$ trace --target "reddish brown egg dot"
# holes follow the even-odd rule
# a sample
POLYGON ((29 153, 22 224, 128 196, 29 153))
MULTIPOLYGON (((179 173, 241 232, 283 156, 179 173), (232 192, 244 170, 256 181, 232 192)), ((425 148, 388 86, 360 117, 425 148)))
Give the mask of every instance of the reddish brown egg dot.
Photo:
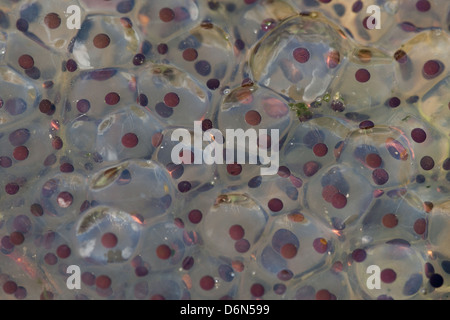
POLYGON ((313 147, 313 153, 318 157, 322 157, 326 155, 328 151, 328 148, 326 144, 322 143, 316 143, 313 147))
POLYGON ((78 67, 76 61, 72 59, 69 59, 66 63, 66 67, 67 71, 72 72, 76 71, 78 67))
POLYGON ((166 260, 170 258, 172 254, 172 251, 168 245, 162 244, 156 248, 156 253, 157 257, 163 260, 166 260))
POLYGON ((52 253, 48 252, 44 257, 44 262, 49 265, 55 265, 58 261, 58 259, 56 255, 52 253))
POLYGON ((420 0, 416 2, 416 6, 417 10, 421 12, 425 12, 429 10, 430 10, 431 6, 430 2, 427 0, 420 0))
POLYGON ((29 69, 33 67, 34 65, 34 60, 31 55, 26 54, 19 56, 18 62, 19 66, 23 68, 24 69, 29 69))
POLYGON ((16 245, 20 245, 24 242, 25 238, 23 234, 22 233, 18 231, 15 231, 11 233, 9 237, 12 244, 16 245))
POLYGON ((332 196, 331 201, 332 206, 337 209, 341 209, 345 207, 347 203, 347 199, 346 196, 340 193, 337 193, 332 196))
POLYGON ((187 61, 193 61, 198 58, 198 53, 196 49, 192 48, 188 48, 184 50, 182 54, 183 59, 187 61))
POLYGON ((279 199, 278 198, 274 198, 270 200, 269 200, 268 204, 268 208, 272 211, 274 212, 278 212, 282 210, 283 206, 283 202, 279 199))
POLYGON ((317 291, 315 296, 316 300, 331 300, 331 294, 328 290, 324 289, 320 289, 322 290, 317 291))
POLYGON ((396 279, 396 273, 394 270, 390 269, 386 269, 382 270, 380 275, 381 281, 388 284, 394 282, 396 279))
POLYGON ((382 224, 387 228, 394 228, 398 223, 398 219, 396 215, 391 213, 387 213, 389 214, 384 215, 382 219, 382 224))
POLYGON ((288 219, 293 222, 303 222, 305 219, 304 215, 301 213, 292 213, 288 214, 288 219))
POLYGON ((93 39, 93 43, 95 47, 99 49, 103 49, 109 46, 110 42, 110 38, 107 34, 101 33, 99 34, 97 34, 93 39))
POLYGON ((160 20, 164 22, 168 22, 172 21, 175 17, 175 13, 172 9, 165 7, 167 8, 162 8, 159 12, 159 16, 160 20))
POLYGON ((263 296, 265 292, 264 286, 258 283, 256 283, 251 286, 250 291, 252 295, 253 296, 258 298, 263 296))
POLYGON ((64 192, 59 193, 57 198, 57 202, 60 207, 63 208, 67 208, 71 205, 73 201, 73 197, 72 194, 66 191, 62 191, 64 192))
POLYGON ((15 281, 9 280, 10 281, 6 281, 3 285, 3 291, 7 294, 14 294, 16 291, 18 287, 15 281))
POLYGON ((417 143, 421 143, 425 141, 427 136, 425 131, 423 129, 419 128, 416 128, 411 131, 411 136, 413 140, 417 143))
POLYGON ((115 105, 120 101, 120 97, 118 93, 114 92, 110 92, 105 96, 105 100, 106 104, 111 105, 115 105))
POLYGON ((15 148, 14 148, 13 152, 13 156, 16 160, 21 161, 26 159, 27 157, 28 159, 29 152, 28 148, 24 146, 19 146, 15 148))
POLYGON ((301 48, 297 48, 293 51, 293 55, 294 59, 300 63, 304 63, 308 61, 310 57, 310 55, 309 51, 305 48, 299 47, 301 48))
POLYGON ((371 153, 366 156, 365 161, 368 166, 375 169, 376 168, 380 167, 382 162, 382 158, 377 154, 373 153, 371 153))
POLYGON ((290 259, 294 258, 297 254, 297 248, 294 244, 290 243, 286 243, 288 244, 283 245, 280 250, 281 255, 286 259, 290 259))
POLYGON ((102 245, 106 248, 113 248, 117 245, 118 241, 117 236, 113 233, 109 232, 102 235, 101 240, 102 245))
POLYGON ((12 195, 16 194, 19 190, 20 188, 18 184, 13 182, 6 184, 5 188, 5 192, 10 195, 12 195))
POLYGON ((108 289, 111 285, 112 281, 108 276, 104 275, 101 275, 97 277, 95 281, 96 286, 101 289, 108 289))
POLYGON ((137 136, 133 133, 127 133, 122 137, 121 141, 122 145, 126 148, 133 148, 137 146, 139 141, 137 136))
POLYGON ((71 254, 71 250, 69 246, 65 245, 59 245, 56 251, 57 256, 62 259, 68 258, 71 254))
POLYGON ((261 117, 260 113, 254 110, 249 110, 245 115, 245 121, 250 125, 255 126, 261 123, 261 117))
POLYGON ((359 82, 365 83, 365 82, 369 81, 369 80, 371 76, 368 70, 366 69, 360 68, 362 69, 358 69, 355 74, 355 79, 359 82))
POLYGON ((168 92, 164 97, 164 103, 169 107, 175 107, 179 104, 180 100, 179 96, 176 93, 172 92, 168 92))
POLYGON ((322 238, 316 238, 313 242, 313 247, 318 253, 322 254, 326 252, 328 248, 328 243, 326 239, 322 238))
POLYGON ((376 168, 372 173, 372 176, 373 180, 377 185, 381 185, 385 184, 389 180, 389 176, 386 170, 380 168, 376 168))
POLYGON ((433 158, 429 156, 423 156, 420 161, 420 165, 424 171, 425 170, 428 171, 434 168, 434 163, 435 165, 433 158))
POLYGON ((234 240, 239 240, 243 238, 245 234, 245 232, 244 228, 240 225, 237 224, 232 226, 229 229, 229 233, 230 237, 234 240))
POLYGON ((240 164, 227 164, 227 171, 230 175, 235 176, 239 175, 242 171, 242 165, 240 164))
POLYGON ((202 219, 203 215, 201 211, 199 210, 194 209, 189 212, 188 217, 189 221, 194 224, 199 224, 202 219))
POLYGON ((213 277, 209 276, 203 276, 200 280, 199 282, 200 286, 202 289, 207 291, 213 289, 215 285, 215 281, 213 277))
POLYGON ((52 146, 55 150, 59 150, 63 147, 63 143, 62 139, 59 136, 55 136, 52 141, 52 146))
POLYGON ((47 27, 51 29, 55 29, 59 27, 61 23, 61 19, 58 14, 52 12, 47 14, 44 19, 44 22, 47 27))
POLYGON ((426 220, 422 218, 420 218, 415 221, 413 228, 416 233, 420 235, 424 234, 426 230, 427 224, 426 220))
POLYGON ((241 239, 237 241, 236 240, 235 246, 235 250, 240 253, 244 253, 248 251, 250 248, 250 242, 246 239, 241 239))
POLYGON ((317 172, 320 168, 320 164, 317 162, 313 161, 309 161, 305 163, 303 167, 303 171, 305 175, 305 176, 310 177, 317 173, 317 172))
POLYGON ((352 253, 352 258, 354 261, 359 263, 364 261, 365 260, 367 255, 364 249, 355 249, 352 253))
POLYGON ((339 191, 335 186, 331 185, 326 185, 322 190, 322 196, 325 201, 331 203, 332 200, 334 195, 338 193, 339 191))
POLYGON ((51 101, 47 99, 43 99, 39 104, 39 109, 42 113, 46 114, 51 111, 52 105, 51 101))
POLYGON ((428 60, 424 65, 422 70, 422 74, 425 79, 431 79, 435 78, 441 74, 444 68, 443 64, 440 61, 436 60, 428 60))

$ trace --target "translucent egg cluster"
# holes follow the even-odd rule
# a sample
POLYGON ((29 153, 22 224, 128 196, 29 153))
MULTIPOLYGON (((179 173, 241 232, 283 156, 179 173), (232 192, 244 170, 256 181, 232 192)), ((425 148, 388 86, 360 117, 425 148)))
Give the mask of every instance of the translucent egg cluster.
POLYGON ((285 299, 448 299, 450 295, 450 6, 449 0, 229 0, 177 0, 163 1, 117 0, 0 0, 0 299, 285 299), (279 145, 278 174, 260 175, 261 163, 190 163, 196 152, 178 155, 183 161, 174 161, 172 151, 176 144, 171 134, 181 127, 193 133, 195 121, 201 121, 202 130, 257 129, 278 130, 277 142, 268 133, 257 146, 279 145))

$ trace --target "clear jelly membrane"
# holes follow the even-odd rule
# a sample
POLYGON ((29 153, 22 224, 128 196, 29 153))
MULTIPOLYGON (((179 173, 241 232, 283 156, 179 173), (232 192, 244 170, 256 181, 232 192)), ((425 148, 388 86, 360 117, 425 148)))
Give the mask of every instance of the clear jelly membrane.
POLYGON ((0 0, 0 299, 168 299, 251 299, 292 300, 394 299, 431 300, 450 298, 450 148, 449 1, 443 0, 374 1, 314 0, 181 0, 159 1, 122 0, 106 1, 78 0, 0 0), (257 140, 258 149, 279 145, 279 165, 277 174, 261 176, 262 163, 206 163, 194 160, 209 143, 194 144, 173 157, 172 152, 179 142, 171 138, 176 129, 183 128, 194 138, 194 121, 200 121, 203 133, 212 128, 224 133, 227 129, 266 130, 257 140))

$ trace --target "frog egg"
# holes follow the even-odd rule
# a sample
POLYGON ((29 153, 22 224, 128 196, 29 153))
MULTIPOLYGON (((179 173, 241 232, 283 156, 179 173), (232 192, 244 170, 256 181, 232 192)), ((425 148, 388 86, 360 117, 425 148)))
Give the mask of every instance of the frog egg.
POLYGON ((57 171, 49 171, 48 174, 43 176, 36 184, 38 187, 33 193, 31 200, 36 205, 32 209, 31 213, 35 216, 40 225, 45 225, 47 228, 56 230, 56 227, 62 224, 68 223, 78 216, 80 207, 85 200, 85 193, 87 189, 86 180, 81 174, 73 172, 71 173, 65 173, 57 171))
POLYGON ((318 174, 312 177, 304 191, 304 206, 320 217, 336 230, 343 230, 348 226, 355 225, 362 215, 366 213, 373 199, 373 189, 365 177, 356 172, 353 167, 341 165, 334 165, 327 168, 322 174, 318 174))
POLYGON ((70 44, 69 51, 73 54, 73 59, 80 70, 105 68, 111 65, 119 66, 130 64, 130 66, 136 52, 138 52, 139 37, 133 26, 125 23, 123 19, 118 17, 103 15, 89 15, 83 22, 79 31, 70 44))
POLYGON ((162 64, 156 64, 140 70, 138 75, 137 86, 139 95, 144 94, 148 97, 151 97, 151 104, 146 108, 154 117, 164 123, 175 126, 192 127, 195 121, 201 121, 203 116, 206 114, 211 98, 211 94, 206 86, 194 77, 173 66, 162 64))
POLYGON ((212 94, 220 92, 223 87, 231 85, 230 81, 236 81, 236 70, 231 67, 235 65, 235 60, 232 43, 229 34, 218 25, 217 25, 206 20, 165 43, 169 49, 165 54, 155 58, 155 62, 166 63, 163 61, 170 61, 172 65, 186 72, 203 84, 215 99, 210 111, 214 111, 221 96, 220 94, 212 94))
POLYGON ((151 219, 168 213, 171 209, 175 195, 174 186, 168 173, 159 163, 153 161, 135 160, 129 160, 112 167, 105 168, 93 175, 89 182, 89 197, 102 205, 108 205, 139 216, 144 223, 150 223, 151 219), (147 181, 156 181, 151 186, 147 186, 147 181))
POLYGON ((175 35, 185 30, 189 30, 201 21, 203 17, 202 6, 191 0, 176 0, 169 3, 139 3, 136 7, 138 19, 136 21, 137 26, 141 29, 144 35, 152 42, 156 44, 163 42, 164 43, 166 39, 170 39, 175 35))
POLYGON ((67 128, 65 140, 73 146, 72 153, 81 162, 85 164, 89 163, 96 164, 103 162, 111 163, 129 158, 150 158, 156 147, 150 143, 146 143, 162 130, 160 123, 144 110, 132 105, 117 110, 106 115, 102 120, 81 115, 72 121, 67 128))
POLYGON ((315 13, 290 17, 281 23, 255 46, 250 61, 250 66, 254 79, 259 83, 268 86, 278 93, 287 94, 295 99, 310 102, 323 95, 346 59, 349 48, 348 43, 342 40, 339 28, 315 13), (317 30, 327 30, 327 32, 321 32, 317 30), (316 35, 321 34, 322 39, 316 35))
POLYGON ((347 137, 343 147, 339 161, 340 163, 353 166, 356 172, 363 176, 375 187, 382 188, 398 186, 405 184, 412 180, 416 171, 414 160, 415 156, 411 144, 410 140, 401 129, 394 127, 388 127, 379 125, 373 128, 354 130, 347 137))
POLYGON ((190 127, 173 129, 169 128, 165 130, 156 136, 152 140, 157 148, 153 158, 165 167, 175 185, 180 193, 188 196, 190 192, 198 188, 208 188, 214 186, 217 174, 216 171, 217 165, 214 160, 210 163, 205 164, 205 154, 214 154, 214 152, 205 152, 206 149, 210 142, 202 141, 203 132, 201 128, 201 122, 196 122, 193 129, 190 127))
POLYGON ((183 260, 194 247, 189 247, 190 243, 186 237, 185 230, 178 224, 172 220, 162 220, 146 227, 145 234, 143 240, 144 245, 140 251, 140 257, 148 263, 148 270, 152 272, 163 271, 169 272, 175 270, 182 265, 183 260))
POLYGON ((263 241, 259 245, 256 255, 258 264, 263 271, 283 277, 286 274, 290 274, 292 278, 301 278, 313 270, 319 270, 328 264, 335 250, 336 238, 330 229, 323 227, 313 216, 306 213, 296 211, 289 214, 278 216, 272 221, 269 229, 265 232, 263 241), (306 255, 309 259, 303 259, 306 255))
POLYGON ((330 117, 320 117, 312 119, 293 128, 288 136, 281 152, 283 161, 293 174, 306 181, 323 172, 331 165, 335 163, 340 156, 343 144, 343 141, 349 132, 349 127, 337 119, 330 117))
MULTIPOLYGON (((242 256, 247 256, 254 251, 266 226, 268 219, 268 215, 266 211, 247 194, 238 192, 238 190, 217 194, 215 199, 210 197, 209 206, 204 211, 204 217, 198 227, 198 233, 201 238, 206 252, 213 256, 223 256, 233 259, 242 256)), ((194 211, 199 209, 194 209, 189 212, 188 217, 192 217, 194 211)))
POLYGON ((352 288, 343 271, 342 272, 343 265, 341 261, 335 261, 331 268, 314 274, 305 280, 297 283, 289 287, 287 292, 285 294, 285 298, 292 300, 347 300, 351 299, 352 288))
POLYGON ((194 300, 211 300, 228 299, 235 296, 237 290, 240 283, 240 275, 233 267, 234 265, 232 260, 228 258, 219 258, 211 256, 204 252, 198 252, 184 260, 183 265, 184 270, 188 269, 188 272, 183 274, 183 279, 189 291, 190 298, 194 300))
MULTIPOLYGON (((0 80, 4 83, 0 90, 0 98, 2 107, 0 111, 2 116, 2 121, 5 126, 9 124, 13 125, 22 119, 31 115, 37 105, 39 97, 38 96, 38 88, 30 79, 17 73, 14 69, 8 66, 1 66, 0 80)), ((16 55, 13 61, 17 61, 17 55, 16 55)))
POLYGON ((66 106, 63 113, 63 121, 72 121, 84 114, 91 118, 105 118, 109 113, 122 107, 132 105, 136 103, 136 76, 122 69, 116 68, 102 68, 104 69, 86 70, 76 74, 72 79, 70 88, 66 100, 66 106))
POLYGON ((384 243, 380 242, 357 248, 349 254, 349 279, 355 291, 362 295, 366 299, 393 299, 398 300, 413 299, 419 295, 421 290, 424 286, 424 260, 423 247, 411 245, 406 242, 393 240, 384 243))
POLYGON ((369 237, 373 241, 388 241, 392 239, 400 239, 411 243, 422 242, 427 239, 428 233, 427 231, 430 218, 425 210, 425 205, 416 194, 405 189, 399 188, 389 190, 381 196, 375 199, 373 203, 366 213, 361 222, 360 232, 355 232, 352 236, 359 234, 369 237))
POLYGON ((111 207, 99 205, 83 212, 75 226, 73 232, 77 246, 76 250, 80 257, 90 263, 101 264, 108 264, 121 263, 129 260, 134 254, 140 240, 142 229, 142 225, 139 220, 134 219, 130 213, 111 207))

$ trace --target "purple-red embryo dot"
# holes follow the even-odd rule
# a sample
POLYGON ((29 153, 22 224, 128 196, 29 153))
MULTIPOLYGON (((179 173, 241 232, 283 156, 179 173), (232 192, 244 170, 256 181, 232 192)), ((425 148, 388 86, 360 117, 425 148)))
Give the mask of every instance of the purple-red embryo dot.
POLYGON ((313 247, 317 252, 322 254, 326 252, 328 248, 328 243, 326 239, 322 238, 316 238, 313 242, 313 247))
POLYGON ((366 259, 366 255, 367 255, 364 249, 355 249, 352 253, 352 257, 354 261, 359 263, 364 261, 366 259))
POLYGON ((385 269, 381 271, 380 277, 382 282, 387 283, 391 283, 395 281, 396 279, 396 273, 394 270, 390 269, 385 269))
POLYGON ((374 182, 378 185, 382 185, 388 182, 389 178, 389 175, 386 170, 380 168, 376 168, 372 173, 372 177, 374 182))
POLYGON ((70 256, 71 252, 71 250, 69 246, 65 245, 61 245, 57 248, 56 253, 59 258, 60 258, 64 259, 70 256))
POLYGON ((301 48, 297 48, 293 51, 293 55, 294 59, 300 63, 304 63, 308 61, 310 57, 310 55, 309 51, 305 48, 299 47, 301 48))
POLYGON ((252 285, 250 289, 251 294, 255 297, 260 297, 264 295, 265 290, 263 286, 264 285, 258 284, 260 283, 256 283, 252 285))
POLYGON ((139 141, 138 142, 138 137, 133 133, 127 133, 122 137, 121 141, 123 146, 127 148, 133 148, 137 146, 139 141))
POLYGON ((164 97, 164 103, 169 107, 175 107, 179 104, 180 100, 179 96, 176 93, 172 92, 168 92, 164 97))
POLYGON ((172 254, 172 251, 169 246, 165 244, 160 244, 156 249, 156 251, 157 257, 163 260, 166 260, 170 258, 172 254))
POLYGON ((420 165, 422 168, 422 169, 427 171, 433 169, 435 163, 434 162, 433 158, 429 156, 423 156, 420 161, 420 165))
POLYGON ((328 148, 326 144, 322 143, 318 143, 313 146, 313 151, 316 156, 321 157, 325 156, 327 154, 328 150, 328 148))
POLYGON ((421 143, 425 141, 427 136, 425 131, 423 129, 419 128, 416 128, 411 131, 411 136, 413 140, 417 143, 421 143))
POLYGON ((175 13, 172 9, 165 7, 167 8, 162 8, 159 12, 159 16, 160 20, 164 22, 168 22, 172 21, 175 17, 175 13))
POLYGON ((331 202, 334 208, 339 209, 341 209, 345 207, 347 203, 347 199, 346 196, 340 193, 337 193, 333 195, 331 199, 331 202))
POLYGON ((229 229, 229 233, 230 237, 234 240, 239 240, 243 238, 245 234, 245 232, 244 228, 240 225, 236 224, 237 225, 232 225, 229 229))
POLYGON ((202 289, 207 291, 213 289, 215 285, 215 281, 213 277, 209 276, 203 276, 200 280, 199 284, 202 289))
POLYGON ((269 200, 268 205, 269 209, 274 212, 276 212, 281 211, 283 207, 283 203, 280 199, 276 198, 272 198, 274 199, 269 200))
POLYGON ((109 92, 105 97, 105 102, 109 105, 113 105, 117 104, 120 100, 120 95, 115 92, 109 92))
POLYGON ((201 211, 199 210, 194 209, 189 212, 188 217, 189 221, 194 224, 198 224, 202 219, 203 215, 201 211))
POLYGON ((355 79, 359 82, 363 82, 361 83, 367 82, 370 78, 371 76, 368 70, 363 68, 359 69, 358 69, 355 74, 355 79))
POLYGON ((102 245, 106 248, 113 248, 117 245, 118 241, 117 236, 113 233, 109 232, 102 235, 101 241, 102 245))

